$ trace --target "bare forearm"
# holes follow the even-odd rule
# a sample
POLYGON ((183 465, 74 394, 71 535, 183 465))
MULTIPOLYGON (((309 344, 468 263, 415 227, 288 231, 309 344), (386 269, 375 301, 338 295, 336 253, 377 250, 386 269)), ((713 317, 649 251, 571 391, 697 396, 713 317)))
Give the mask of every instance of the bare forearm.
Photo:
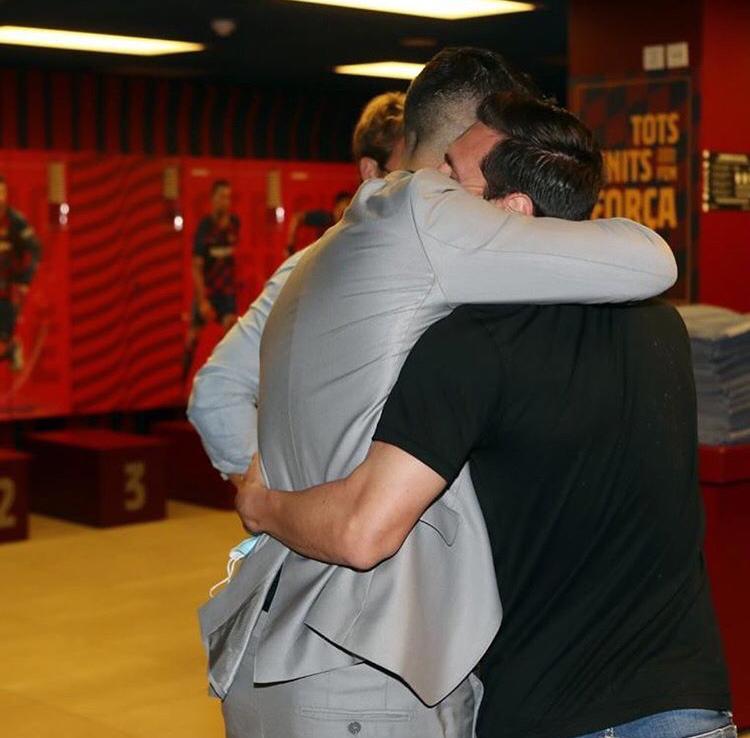
POLYGON ((276 490, 268 490, 260 497, 253 513, 247 521, 252 529, 267 533, 301 555, 331 563, 354 567, 358 565, 356 554, 352 557, 352 549, 356 547, 351 539, 357 535, 354 530, 358 503, 357 496, 347 489, 347 480, 344 479, 310 488, 300 492, 284 492, 276 490))
POLYGON ((265 532, 304 556, 363 570, 370 569, 396 553, 421 515, 445 487, 446 480, 426 465, 395 446, 374 442, 366 459, 349 477, 295 492, 283 492, 267 489, 264 485, 258 458, 254 460, 246 481, 238 491, 236 506, 246 528, 253 532, 265 532))

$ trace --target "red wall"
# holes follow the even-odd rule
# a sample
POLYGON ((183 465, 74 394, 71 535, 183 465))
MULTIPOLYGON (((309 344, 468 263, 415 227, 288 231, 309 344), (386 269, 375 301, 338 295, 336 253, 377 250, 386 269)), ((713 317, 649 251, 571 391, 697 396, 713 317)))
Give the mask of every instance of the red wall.
MULTIPOLYGON (((707 0, 703 28, 703 44, 704 50, 700 80, 702 103, 700 142, 703 149, 750 154, 750 3, 743 0, 707 0)), ((700 301, 722 305, 744 312, 750 312, 750 212, 714 211, 700 215, 700 301)))
POLYGON ((642 73, 642 45, 688 41, 694 59, 700 58, 700 30, 701 0, 631 0, 627 2, 602 2, 598 0, 569 0, 569 74, 572 79, 594 76, 619 78, 642 73))
POLYGON ((90 413, 179 404, 182 327, 178 315, 183 291, 182 239, 166 218, 162 190, 164 160, 119 156, 79 155, 71 158, 67 166, 70 213, 70 307, 71 323, 72 411, 90 413))
MULTIPOLYGON (((695 156, 703 149, 743 153, 750 152, 750 62, 748 47, 750 36, 750 3, 746 0, 633 0, 627 3, 603 3, 596 0, 571 0, 569 14, 569 68, 572 81, 587 78, 625 79, 660 75, 646 75, 642 68, 642 49, 644 45, 687 41, 690 45, 690 70, 674 70, 679 74, 690 73, 700 114, 697 122, 695 156)), ((750 311, 750 213, 734 212, 700 213, 700 169, 696 165, 693 169, 694 189, 694 246, 697 258, 697 299, 743 311, 750 311)))

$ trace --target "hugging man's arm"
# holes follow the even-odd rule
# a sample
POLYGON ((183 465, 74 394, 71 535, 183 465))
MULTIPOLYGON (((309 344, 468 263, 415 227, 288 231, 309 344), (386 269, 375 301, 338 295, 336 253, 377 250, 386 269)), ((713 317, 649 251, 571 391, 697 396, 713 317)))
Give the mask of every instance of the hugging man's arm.
POLYGON ((390 444, 374 443, 365 461, 346 478, 293 493, 267 489, 263 484, 259 469, 254 465, 237 498, 237 508, 245 527, 252 533, 267 533, 298 553, 310 558, 363 570, 371 568, 397 551, 420 516, 445 487, 446 480, 418 459, 390 444))
POLYGON ((412 350, 384 409, 367 457, 348 477, 295 493, 266 489, 257 462, 237 497, 237 509, 246 527, 253 532, 266 532, 304 556, 359 569, 368 569, 396 553, 425 510, 456 476, 499 406, 498 386, 487 387, 486 376, 500 376, 503 370, 497 353, 476 354, 477 337, 483 337, 484 326, 466 317, 459 332, 452 329, 443 321, 431 327, 412 350))
POLYGON ((656 296, 672 286, 678 277, 676 263, 669 245, 655 232, 633 221, 621 218, 583 221, 524 216, 499 210, 490 203, 467 193, 453 180, 438 172, 423 170, 416 174, 412 185, 415 226, 448 303, 601 303, 640 300, 656 296))

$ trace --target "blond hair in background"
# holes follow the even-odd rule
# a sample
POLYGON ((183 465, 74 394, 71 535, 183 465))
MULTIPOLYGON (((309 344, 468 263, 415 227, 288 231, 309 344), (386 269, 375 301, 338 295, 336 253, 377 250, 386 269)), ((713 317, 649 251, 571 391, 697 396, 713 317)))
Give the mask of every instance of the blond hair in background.
POLYGON ((405 95, 400 92, 387 92, 373 98, 364 108, 353 133, 352 146, 353 157, 357 163, 363 180, 374 177, 381 177, 398 168, 403 150, 403 116, 405 95))

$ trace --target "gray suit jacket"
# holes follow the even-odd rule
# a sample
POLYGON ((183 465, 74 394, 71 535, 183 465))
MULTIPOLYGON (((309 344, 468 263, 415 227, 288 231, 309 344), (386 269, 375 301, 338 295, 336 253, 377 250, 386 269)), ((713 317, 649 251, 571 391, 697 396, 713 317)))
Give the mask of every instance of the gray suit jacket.
MULTIPOLYGON (((599 302, 638 299, 658 294, 675 281, 676 269, 670 250, 656 234, 630 221, 616 220, 578 223, 505 214, 460 189, 455 182, 433 171, 401 173, 363 184, 343 220, 302 256, 276 301, 264 332, 261 350, 259 438, 265 476, 272 487, 293 490, 348 475, 364 458, 382 408, 407 354, 427 327, 464 302, 599 302)), ((201 619, 213 688, 221 695, 227 691, 273 575, 283 565, 280 580, 256 659, 255 681, 270 682, 293 679, 367 660, 403 678, 428 705, 437 703, 465 678, 491 642, 500 624, 501 609, 485 526, 466 468, 447 493, 426 512, 395 557, 366 573, 305 559, 268 538, 221 595, 202 608, 201 619)))

